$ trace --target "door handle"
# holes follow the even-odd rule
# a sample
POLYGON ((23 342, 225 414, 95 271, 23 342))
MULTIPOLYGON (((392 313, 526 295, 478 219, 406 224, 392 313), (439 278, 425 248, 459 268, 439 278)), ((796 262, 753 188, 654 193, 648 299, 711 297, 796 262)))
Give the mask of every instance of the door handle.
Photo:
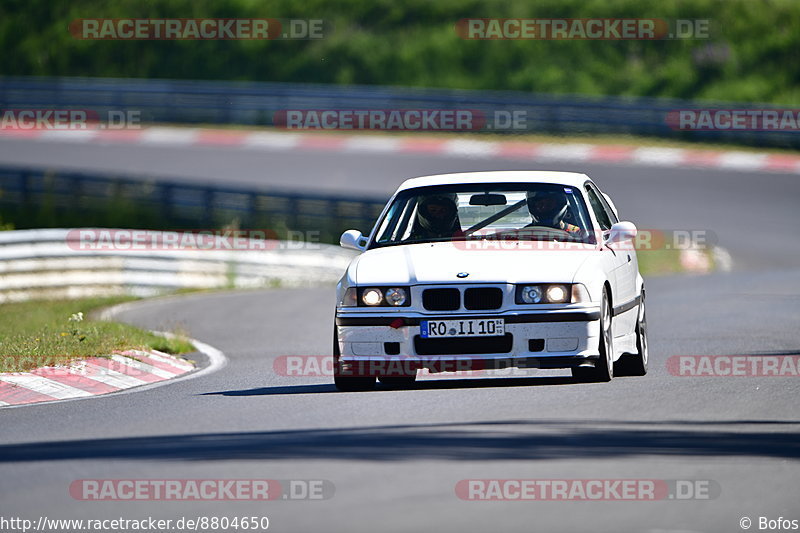
POLYGON ((631 256, 632 255, 628 254, 627 259, 628 262, 631 262, 631 256))

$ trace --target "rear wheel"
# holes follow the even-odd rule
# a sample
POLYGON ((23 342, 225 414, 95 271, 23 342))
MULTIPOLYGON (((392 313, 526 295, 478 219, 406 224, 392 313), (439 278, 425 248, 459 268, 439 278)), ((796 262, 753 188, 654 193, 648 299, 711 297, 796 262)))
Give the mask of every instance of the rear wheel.
POLYGON ((333 356, 334 384, 339 391, 346 392, 355 392, 372 390, 375 386, 375 376, 352 376, 348 375, 348 369, 344 367, 340 361, 340 352, 336 329, 334 324, 333 345, 333 356))
POLYGON ((610 302, 606 291, 604 291, 601 306, 601 313, 600 320, 601 332, 599 344, 599 350, 600 354, 594 368, 582 367, 572 368, 572 377, 583 381, 608 382, 614 377, 612 320, 610 302))

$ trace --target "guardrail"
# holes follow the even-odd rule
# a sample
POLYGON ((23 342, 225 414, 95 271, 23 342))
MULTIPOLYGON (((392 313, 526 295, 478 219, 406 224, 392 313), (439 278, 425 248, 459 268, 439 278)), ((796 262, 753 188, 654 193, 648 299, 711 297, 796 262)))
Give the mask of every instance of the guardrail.
POLYGON ((0 219, 12 220, 18 228, 81 226, 126 227, 161 229, 211 229, 233 224, 241 228, 266 230, 277 238, 288 238, 291 232, 316 232, 311 237, 322 242, 337 243, 342 231, 355 227, 365 232, 371 228, 385 204, 385 198, 378 198, 285 191, 273 189, 253 189, 194 184, 151 177, 136 179, 120 176, 16 167, 0 167, 0 219))
POLYGON ((205 123, 273 126, 275 113, 289 109, 467 109, 480 111, 491 118, 496 112, 509 113, 523 110, 525 118, 521 129, 501 130, 495 127, 490 131, 503 133, 592 134, 630 134, 678 139, 796 148, 800 147, 800 137, 795 132, 765 131, 682 131, 671 129, 667 122, 667 113, 680 109, 716 108, 729 109, 772 108, 765 104, 704 102, 670 99, 609 97, 557 96, 518 92, 429 89, 374 86, 349 86, 308 84, 97 78, 1 77, 0 82, 0 109, 89 109, 99 112, 130 110, 140 112, 142 120, 149 123, 205 123))
POLYGON ((79 231, 67 229, 39 229, 0 232, 0 303, 38 298, 70 298, 126 294, 150 296, 179 289, 196 288, 249 288, 274 285, 296 286, 336 282, 355 253, 336 246, 316 243, 265 241, 256 246, 233 250, 213 249, 168 249, 156 250, 124 249, 100 251, 84 248, 79 239, 79 231))

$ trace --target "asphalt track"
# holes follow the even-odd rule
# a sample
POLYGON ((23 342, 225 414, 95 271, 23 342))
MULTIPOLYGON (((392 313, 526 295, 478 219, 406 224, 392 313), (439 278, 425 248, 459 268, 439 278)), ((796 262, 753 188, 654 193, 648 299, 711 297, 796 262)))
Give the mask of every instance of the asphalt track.
POLYGON ((800 241, 798 237, 800 182, 796 176, 555 162, 529 164, 493 159, 305 152, 253 151, 218 148, 118 147, 1 140, 0 163, 35 162, 77 168, 101 168, 229 182, 252 183, 388 194, 403 177, 445 171, 542 168, 587 171, 615 200, 623 216, 646 229, 711 229, 734 258, 733 273, 647 279, 652 371, 644 378, 617 378, 607 384, 578 384, 556 370, 525 378, 426 378, 416 390, 337 394, 327 378, 279 376, 272 365, 279 355, 329 355, 334 302, 331 288, 199 294, 143 302, 123 312, 122 319, 154 330, 182 326, 189 334, 226 352, 229 364, 215 373, 138 393, 0 411, 0 516, 67 518, 175 518, 183 516, 269 516, 274 531, 609 531, 740 531, 739 518, 749 516, 758 529, 758 517, 798 519, 800 423, 797 413, 798 377, 676 377, 667 372, 666 361, 671 355, 800 354, 800 241), (226 502, 88 502, 73 500, 67 488, 75 479, 213 479, 217 478, 322 479, 335 484, 335 496, 322 501, 226 502), (454 488, 460 479, 661 479, 712 480, 721 491, 709 500, 638 502, 475 502, 458 499, 454 488))

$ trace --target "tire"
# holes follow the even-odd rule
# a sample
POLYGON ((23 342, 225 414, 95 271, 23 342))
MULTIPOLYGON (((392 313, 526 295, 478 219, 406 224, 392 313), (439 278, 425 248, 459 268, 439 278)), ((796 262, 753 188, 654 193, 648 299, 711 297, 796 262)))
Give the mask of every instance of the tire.
POLYGON ((404 376, 379 376, 378 378, 381 383, 390 387, 403 388, 407 388, 411 387, 415 384, 416 380, 416 374, 412 375, 404 376))
POLYGON ((357 392, 373 390, 375 386, 375 376, 370 376, 363 377, 361 376, 343 376, 341 371, 339 359, 340 353, 336 329, 334 324, 333 341, 333 355, 334 383, 337 389, 342 392, 357 392))
POLYGON ((334 376, 334 383, 337 389, 342 392, 361 392, 373 390, 375 386, 375 377, 346 377, 334 376))
POLYGON ((609 297, 604 289, 601 305, 601 313, 600 320, 601 332, 599 344, 599 349, 600 355, 593 368, 581 367, 572 368, 572 376, 577 379, 582 381, 597 382, 608 382, 613 378, 614 374, 613 351, 613 341, 612 318, 609 297))
POLYGON ((649 349, 647 337, 647 326, 645 304, 645 293, 643 289, 639 309, 639 313, 635 329, 637 353, 624 356, 619 365, 619 375, 632 376, 642 376, 647 375, 649 359, 649 349))

